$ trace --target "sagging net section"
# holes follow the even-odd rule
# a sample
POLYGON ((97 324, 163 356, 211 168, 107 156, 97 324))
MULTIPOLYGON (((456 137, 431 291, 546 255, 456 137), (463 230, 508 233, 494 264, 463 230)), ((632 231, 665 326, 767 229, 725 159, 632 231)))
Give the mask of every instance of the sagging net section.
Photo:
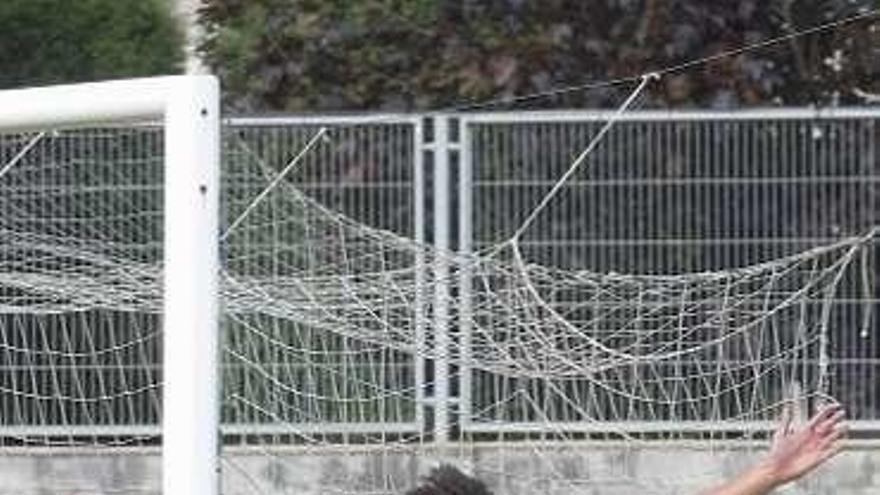
POLYGON ((162 252, 162 157, 160 135, 155 130, 99 129, 82 131, 0 134, 0 361, 0 443, 4 446, 150 446, 158 435, 161 404, 160 331, 161 286, 159 280, 162 252))
MULTIPOLYGON (((415 482, 412 460, 427 456, 464 464, 505 493, 513 486, 561 492, 621 479, 647 488, 651 483, 611 470, 562 469, 568 448, 581 442, 612 440, 629 449, 658 440, 698 440, 710 445, 718 438, 755 438, 791 400, 809 405, 828 398, 827 327, 837 284, 870 237, 854 238, 760 265, 709 273, 657 276, 562 270, 530 264, 513 240, 484 253, 445 252, 386 229, 362 224, 310 191, 303 179, 339 185, 330 194, 343 194, 331 166, 316 178, 308 165, 279 182, 280 165, 234 135, 227 140, 224 175, 223 310, 223 427, 227 483, 253 493, 273 493, 265 462, 292 466, 318 454, 342 456, 337 474, 315 481, 325 493, 400 493, 415 482), (369 476, 344 466, 370 463, 369 476)), ((7 446, 133 447, 158 445, 161 440, 161 308, 162 184, 161 133, 151 127, 2 136, 0 145, 0 437, 7 446)), ((383 138, 349 131, 316 146, 315 155, 330 164, 346 161, 345 145, 383 138)), ((304 146, 316 130, 306 128, 298 139, 304 146)))
POLYGON ((243 435, 248 423, 262 425, 265 435, 245 442, 282 466, 327 453, 340 444, 358 460, 366 453, 375 470, 339 469, 330 480, 315 480, 328 493, 400 493, 413 483, 407 467, 415 455, 462 464, 503 493, 567 493, 615 483, 659 493, 672 487, 699 483, 701 478, 667 472, 650 481, 613 467, 640 447, 659 441, 693 441, 711 451, 724 451, 721 440, 755 440, 760 446, 784 407, 794 406, 804 414, 830 398, 827 330, 838 284, 870 240, 871 234, 761 264, 714 272, 674 275, 633 275, 555 269, 528 262, 514 239, 482 252, 464 254, 438 250, 386 230, 369 227, 331 208, 301 186, 311 178, 306 172, 277 183, 279 169, 251 151, 227 164, 241 187, 227 189, 230 218, 247 209, 249 218, 226 236, 224 269, 229 363, 225 399, 231 421, 243 435), (622 446, 615 461, 586 460, 571 447, 599 440, 622 446), (250 201, 269 187, 274 190, 256 207, 250 201), (299 446, 302 458, 283 453, 290 444, 299 446), (436 415, 449 414, 447 425, 436 415))

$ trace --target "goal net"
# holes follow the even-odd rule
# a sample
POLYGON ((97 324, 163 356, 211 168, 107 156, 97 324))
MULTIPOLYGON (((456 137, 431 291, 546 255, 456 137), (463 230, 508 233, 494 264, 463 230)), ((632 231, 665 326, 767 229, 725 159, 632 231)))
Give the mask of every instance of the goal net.
MULTIPOLYGON (((169 161, 161 127, 129 126, 58 131, 47 125, 35 132, 3 131, 0 140, 0 442, 8 448, 68 448, 79 456, 112 451, 119 459, 164 448, 165 493, 211 493, 211 476, 169 485, 169 465, 184 472, 212 468, 211 429, 210 394, 220 395, 223 487, 229 493, 404 493, 429 466, 446 461, 479 476, 503 493, 584 493, 613 486, 662 494, 706 479, 683 464, 645 480, 624 468, 636 457, 651 463, 653 446, 680 442, 701 455, 762 448, 775 420, 787 406, 807 412, 829 397, 828 326, 837 286, 871 239, 866 235, 757 265, 710 272, 662 276, 603 273, 541 266, 524 257, 516 239, 476 253, 459 254, 357 220, 319 200, 301 180, 306 169, 311 181, 342 187, 336 168, 314 168, 315 163, 345 163, 353 147, 388 145, 397 128, 360 133, 352 129, 324 130, 307 125, 292 141, 302 152, 276 163, 277 141, 256 142, 235 131, 225 135, 221 226, 213 235, 220 252, 220 388, 212 382, 211 341, 169 341, 168 290, 179 289, 169 277, 167 222, 186 212, 167 209, 169 161), (167 387, 188 373, 191 399, 190 408, 169 409, 167 387), (178 354, 169 370, 169 344, 178 354)), ((157 493, 156 465, 137 462, 98 472, 55 473, 53 489, 157 493)), ((178 262, 173 278, 190 291, 177 300, 189 303, 211 288, 210 275, 178 262)), ((189 315, 174 330, 195 340, 202 321, 189 315)), ((189 250, 195 264, 208 250, 189 250)))
POLYGON ((657 494, 712 483, 718 474, 699 470, 701 455, 764 450, 775 423, 786 407, 804 416, 830 400, 828 326, 837 288, 855 260, 860 260, 873 233, 756 265, 702 273, 657 276, 605 273, 540 266, 526 259, 515 239, 469 255, 442 250, 360 222, 329 207, 337 193, 317 194, 314 183, 345 184, 333 175, 359 137, 350 129, 334 131, 332 142, 313 139, 324 131, 315 127, 301 129, 295 149, 307 149, 314 162, 276 163, 274 151, 262 140, 233 135, 227 142, 225 206, 228 219, 236 219, 223 240, 226 325, 224 395, 226 427, 246 454, 225 456, 228 482, 261 493, 273 493, 273 482, 300 483, 322 493, 404 493, 429 466, 448 461, 478 476, 503 493, 591 493, 611 486, 657 494), (672 465, 648 479, 629 470, 638 460, 672 465), (275 477, 252 475, 269 458, 275 477), (438 400, 443 385, 456 390, 444 405, 438 400), (654 448, 658 446, 685 445, 678 453, 654 448), (335 465, 332 474, 316 468, 335 465))

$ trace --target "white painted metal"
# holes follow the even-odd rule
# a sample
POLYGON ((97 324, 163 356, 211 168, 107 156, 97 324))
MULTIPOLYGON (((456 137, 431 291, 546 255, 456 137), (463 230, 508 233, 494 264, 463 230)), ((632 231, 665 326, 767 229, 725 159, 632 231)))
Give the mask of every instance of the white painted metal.
MULTIPOLYGON (((622 114, 618 120, 622 122, 665 122, 722 120, 727 121, 794 120, 813 119, 868 119, 877 118, 878 110, 874 107, 814 108, 776 108, 746 109, 729 111, 707 110, 632 110, 622 114)), ((463 114, 461 118, 471 123, 537 123, 542 122, 553 123, 606 121, 614 115, 616 111, 594 110, 565 110, 561 111, 493 112, 463 114)))
MULTIPOLYGON (((685 139, 692 139, 694 153, 700 157, 707 168, 723 162, 741 162, 750 174, 744 176, 702 175, 687 176, 641 177, 637 174, 594 178, 576 185, 594 191, 602 188, 639 186, 640 190, 633 190, 634 197, 669 186, 694 186, 709 190, 713 187, 778 186, 806 187, 822 185, 835 185, 876 183, 879 179, 872 172, 875 161, 873 154, 863 153, 859 158, 865 165, 862 173, 855 175, 814 175, 775 177, 760 175, 760 168, 749 163, 760 163, 763 157, 749 155, 748 146, 739 151, 726 144, 715 146, 696 132, 685 139)), ((837 238, 822 232, 812 232, 782 237, 740 237, 737 232, 717 232, 712 236, 697 238, 676 238, 620 237, 572 239, 561 241, 550 238, 537 238, 530 240, 532 246, 576 248, 588 245, 594 252, 603 246, 621 250, 637 246, 665 247, 716 245, 730 252, 746 251, 757 245, 794 245, 807 247, 814 244, 831 242, 837 238)), ((700 122, 715 119, 723 121, 755 121, 755 130, 769 120, 828 119, 880 119, 880 110, 872 108, 817 111, 813 109, 771 109, 756 111, 708 112, 632 112, 625 115, 622 120, 664 123, 685 120, 700 122)), ((260 127, 283 126, 338 125, 367 125, 384 122, 419 122, 419 117, 405 114, 288 117, 232 119, 225 121, 232 125, 260 127)), ((470 123, 492 123, 501 126, 523 123, 575 123, 608 118, 602 112, 551 112, 492 114, 469 114, 460 116, 463 129, 470 123)), ((88 108, 93 112, 91 117, 79 117, 64 125, 85 125, 122 119, 156 119, 154 103, 148 93, 164 94, 167 88, 160 84, 153 89, 140 92, 138 99, 142 106, 137 116, 117 117, 124 114, 114 102, 122 93, 120 88, 106 91, 102 102, 88 108), (113 112, 113 118, 107 118, 106 112, 113 112)), ((415 155, 414 211, 415 239, 424 242, 421 232, 433 226, 425 226, 426 216, 423 210, 425 195, 421 189, 424 183, 420 149, 417 145, 415 155)), ((523 207, 520 191, 544 182, 527 178, 497 180, 488 186, 499 185, 510 188, 511 203, 523 207)), ((56 109, 45 105, 39 110, 30 110, 17 116, 17 129, 44 127, 40 118, 56 109)), ((662 133, 647 126, 642 133, 648 138, 647 145, 639 145, 648 148, 655 155, 661 155, 670 143, 660 139, 662 133)), ((461 237, 459 247, 465 249, 470 241, 463 238, 471 227, 460 219, 468 217, 467 211, 473 209, 469 195, 463 195, 459 217, 461 237)), ((866 352, 865 356, 835 360, 841 371, 854 364, 865 364, 864 369, 878 360, 866 352)), ((416 362, 415 381, 417 405, 424 404, 425 377, 421 363, 416 362)), ((613 138, 615 149, 636 148, 638 143, 632 139, 642 134, 628 132, 613 138)), ((59 94, 59 87, 36 90, 52 101, 70 99, 62 95, 80 94, 75 92, 59 94)), ((463 399, 460 408, 466 413, 472 402, 464 399, 471 388, 467 384, 471 376, 465 372, 461 377, 463 399)), ((17 107, 6 104, 21 100, 21 96, 9 97, 10 93, 0 93, 0 112, 17 107)), ((519 427, 534 428, 526 424, 513 421, 504 426, 496 423, 492 427, 500 431, 517 432, 519 427)), ((662 423, 664 431, 680 431, 679 426, 690 428, 700 426, 695 423, 662 423)), ((462 148, 462 166, 467 168, 472 160, 470 144, 462 148)), ((425 317, 416 323, 417 331, 437 328, 425 317)), ((330 423, 316 423, 301 426, 316 431, 321 431, 325 426, 333 431, 334 425, 330 423)), ((854 156, 862 149, 853 144, 851 149, 840 149, 840 157, 854 156)), ((564 147, 566 136, 562 133, 551 142, 550 147, 564 147)), ((597 422, 595 427, 610 431, 617 429, 619 425, 597 422)), ((840 297, 837 302, 843 304, 862 304, 862 300, 840 297)), ((874 423, 865 421, 855 421, 855 428, 871 429, 874 423)), ((544 431, 554 431, 566 423, 562 421, 548 425, 544 431)), ((747 141, 753 130, 743 129, 743 140, 747 141)), ((136 435, 143 433, 135 424, 129 434, 136 435)), ((32 431, 50 431, 54 427, 39 426, 32 431)), ((483 432, 479 421, 468 426, 483 432)), ((866 397, 866 404, 874 404, 876 396, 866 397)), ((419 406, 416 413, 419 424, 423 424, 419 406)), ((418 137, 420 129, 416 128, 416 144, 424 141, 418 137)), ((471 137, 467 131, 460 134, 465 141, 471 137)), ((494 148, 493 153, 503 156, 504 150, 494 148)), ((466 189, 462 183, 458 183, 460 195, 466 189)), ((430 296, 426 294, 422 304, 428 305, 430 296)), ((422 277, 430 277, 429 273, 417 270, 422 277)), ((8 121, 6 114, 0 114, 0 121, 8 121)), ((870 381, 872 373, 865 375, 865 381, 870 381)), ((370 208, 381 205, 376 203, 364 206, 370 208)), ((466 329, 462 328, 462 336, 466 339, 466 329)), ((246 430, 250 425, 235 426, 246 430)), ((462 420, 466 421, 470 414, 464 414, 462 420)), ((369 429, 373 425, 365 424, 363 429, 369 429)), ((268 424, 257 428, 272 428, 268 424)), ((522 146, 532 146, 527 143, 518 143, 522 146)), ((426 285, 424 278, 419 286, 426 285)))
POLYGON ((167 495, 213 495, 219 492, 219 444, 218 440, 220 388, 218 354, 219 329, 218 316, 220 154, 219 85, 213 77, 191 77, 176 83, 168 96, 165 120, 165 192, 164 295, 163 492, 167 495))
MULTIPOLYGON (((423 430, 425 429, 426 384, 425 363, 427 316, 427 299, 429 295, 426 290, 426 263, 424 250, 417 250, 415 256, 415 285, 416 289, 415 300, 415 319, 414 323, 415 339, 417 349, 414 358, 414 377, 416 406, 415 415, 416 424, 423 430)), ((413 223, 414 240, 422 246, 425 242, 426 225, 425 204, 425 179, 426 175, 425 166, 425 137, 421 120, 414 123, 413 164, 413 223)))
POLYGON ((165 112, 171 90, 185 80, 183 75, 165 77, 54 86, 49 87, 0 91, 0 129, 8 132, 59 127, 66 128, 114 123, 161 119, 165 112))
MULTIPOLYGON (((147 437, 154 438, 162 434, 162 429, 160 425, 134 425, 130 424, 112 425, 8 425, 0 426, 0 437, 11 438, 23 438, 30 437, 66 439, 80 437, 84 438, 105 437, 129 438, 136 437, 147 437)), ((90 448, 101 449, 91 445, 83 445, 82 448, 90 448)))
MULTIPOLYGON (((620 125, 596 151, 594 169, 570 181, 567 203, 560 204, 556 217, 523 243, 537 264, 642 273, 628 265, 661 265, 686 250, 705 252, 709 264, 694 270, 750 265, 837 241, 844 235, 856 235, 864 225, 874 225, 872 192, 879 180, 874 152, 880 108, 852 108, 821 110, 808 108, 722 111, 635 111, 623 114, 620 125), (677 204, 686 200, 702 203, 706 214, 702 224, 675 212, 677 204), (799 212, 788 216, 803 223, 769 222, 783 212, 799 212), (604 230, 594 229, 602 215, 609 217, 604 230), (732 197, 741 199, 737 208, 724 208, 732 197), (774 205, 763 212, 748 207, 756 204, 774 205), (570 225, 583 224, 581 233, 570 225), (732 222, 713 222, 721 217, 732 222)), ((509 217, 532 207, 535 193, 553 186, 580 148, 614 112, 560 111, 461 114, 464 142, 462 175, 460 185, 469 180, 467 192, 460 188, 460 247, 464 253, 488 247, 510 235, 509 217)), ((567 414, 564 407, 545 407, 542 394, 486 372, 466 372, 462 375, 462 405, 461 430, 519 434, 526 431, 548 434, 578 425, 579 414, 567 414), (545 417, 544 426, 526 422, 536 408, 545 417), (530 397, 519 403, 509 397, 514 390, 530 397)), ((846 289, 837 294, 832 330, 836 349, 832 368, 838 381, 833 389, 858 418, 871 419, 876 413, 877 394, 859 383, 871 382, 880 361, 875 351, 857 341, 857 331, 847 331, 863 306, 877 303, 868 292, 854 290, 850 280, 846 289)), ((700 431, 699 413, 694 418, 672 423, 657 415, 657 432, 700 431)), ((637 412, 627 422, 607 422, 602 416, 589 427, 612 435, 627 424, 653 419, 637 412)), ((467 297, 467 280, 458 280, 461 297, 467 297)), ((633 405, 622 399, 615 407, 625 412, 633 405)), ((586 385, 581 398, 590 397, 591 391, 586 385)), ((871 428, 871 422, 858 421, 861 428, 871 428)), ((467 336, 467 327, 460 327, 462 338, 467 336)))
POLYGON ((422 116, 417 114, 397 113, 369 113, 364 114, 314 115, 303 115, 247 117, 235 117, 224 119, 222 124, 233 127, 240 126, 259 127, 282 126, 296 126, 313 125, 326 126, 400 124, 408 123, 416 126, 421 122, 422 116))
POLYGON ((164 120, 166 185, 164 255, 165 259, 164 318, 165 381, 163 391, 163 486, 165 495, 215 495, 219 489, 217 468, 219 393, 217 358, 218 316, 217 287, 218 265, 219 135, 219 84, 212 76, 173 76, 169 77, 102 82, 0 92, 0 130, 49 129, 143 120, 164 120))
MULTIPOLYGON (((318 118, 266 119, 232 119, 226 122, 228 157, 232 175, 241 165, 235 158, 264 161, 268 166, 282 166, 298 153, 319 127, 328 127, 328 142, 307 155, 289 180, 315 200, 366 225, 391 231, 423 243, 431 228, 426 223, 426 175, 431 172, 423 166, 421 121, 411 117, 397 118, 371 117, 350 122, 346 117, 329 116, 318 118), (370 163, 367 175, 348 175, 359 165, 370 163)), ((408 423, 409 433, 424 431, 426 405, 424 363, 427 350, 424 346, 426 332, 431 329, 427 312, 432 300, 431 267, 424 251, 414 249, 415 279, 416 289, 412 324, 423 353, 388 352, 381 355, 353 352, 358 346, 336 338, 326 332, 311 332, 306 343, 332 353, 334 349, 345 349, 345 355, 331 365, 305 360, 300 363, 273 362, 273 357, 267 358, 267 367, 283 366, 302 371, 311 378, 297 384, 300 400, 285 402, 285 408, 324 411, 326 397, 338 400, 339 414, 334 417, 288 417, 263 424, 268 418, 246 407, 232 407, 224 420, 245 430, 274 431, 278 438, 259 438, 260 444, 281 443, 294 431, 317 434, 396 433, 383 426, 408 423), (351 402, 366 403, 356 391, 362 389, 357 374, 348 370, 368 370, 377 380, 376 385, 398 387, 381 399, 382 409, 378 411, 347 407, 351 402)), ((242 381, 232 378, 225 385, 227 394, 248 396, 242 381)), ((227 438, 225 445, 254 443, 254 437, 227 438)), ((229 366, 226 376, 238 376, 237 366, 229 366)), ((246 248, 250 240, 239 238, 233 241, 246 248)), ((243 341, 233 339, 232 346, 249 346, 243 341)), ((270 409, 274 401, 259 404, 270 409)), ((248 347, 235 347, 245 353, 250 352, 248 347)), ((229 190, 237 186, 229 181, 229 190)))
POLYGON ((450 193, 451 175, 449 155, 449 121, 447 116, 439 115, 434 118, 434 174, 433 191, 434 227, 434 246, 441 255, 434 259, 435 297, 433 308, 434 351, 434 440, 441 443, 449 440, 449 431, 450 365, 449 361, 450 343, 449 331, 451 323, 449 313, 450 279, 450 270, 448 258, 441 254, 450 252, 450 218, 451 212, 450 193))
MULTIPOLYGON (((459 422, 464 425, 470 421, 472 410, 472 370, 467 363, 471 363, 473 302, 471 297, 473 286, 473 270, 468 264, 460 267, 458 282, 460 308, 459 328, 461 343, 461 363, 459 369, 459 422)), ((467 131, 467 124, 460 119, 458 133, 460 141, 460 153, 458 183, 458 252, 466 256, 473 252, 473 234, 472 230, 473 206, 472 198, 473 190, 473 177, 472 134, 467 131)))
MULTIPOLYGON (((292 424, 286 423, 222 424, 219 430, 223 435, 278 435, 291 434, 295 435, 314 434, 372 434, 403 433, 416 434, 419 430, 419 426, 411 422, 360 423, 356 422, 346 423, 317 422, 292 424)), ((143 437, 156 437, 164 433, 161 425, 132 425, 42 425, 0 426, 0 437, 19 438, 31 437, 52 438, 63 438, 116 437, 120 438, 143 437)), ((84 445, 83 448, 91 448, 84 445)))
POLYGON ((289 423, 240 424, 227 424, 221 426, 221 432, 225 435, 292 435, 297 436, 301 435, 364 434, 415 434, 419 432, 420 425, 410 422, 379 422, 369 423, 352 421, 347 423, 339 422, 289 423))
MULTIPOLYGON (((718 422, 708 421, 596 421, 594 422, 547 422, 543 423, 529 422, 470 423, 464 429, 471 433, 572 433, 580 433, 609 435, 611 441, 616 433, 636 434, 641 433, 690 433, 694 434, 749 433, 774 431, 780 424, 768 421, 718 422)), ((880 421, 847 421, 847 427, 849 432, 876 432, 880 427, 880 421)), ((661 442, 671 443, 693 441, 685 438, 661 438, 661 442)), ((645 443, 650 443, 651 439, 641 439, 645 443)))

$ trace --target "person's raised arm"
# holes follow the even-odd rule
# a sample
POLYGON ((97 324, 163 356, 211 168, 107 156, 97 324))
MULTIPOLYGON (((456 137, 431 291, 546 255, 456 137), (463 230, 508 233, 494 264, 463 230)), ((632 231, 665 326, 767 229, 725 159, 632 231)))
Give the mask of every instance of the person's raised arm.
POLYGON ((821 409, 803 428, 795 428, 790 411, 786 411, 780 425, 774 435, 770 452, 763 461, 737 479, 716 488, 701 492, 701 495, 764 495, 778 487, 799 478, 808 473, 840 451, 841 446, 839 441, 847 429, 843 423, 844 411, 838 404, 821 409))

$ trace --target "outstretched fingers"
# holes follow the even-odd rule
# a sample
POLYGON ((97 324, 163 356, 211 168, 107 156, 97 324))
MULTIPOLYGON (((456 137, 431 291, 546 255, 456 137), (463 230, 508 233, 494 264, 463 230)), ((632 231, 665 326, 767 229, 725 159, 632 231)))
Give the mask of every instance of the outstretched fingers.
POLYGON ((844 412, 841 404, 833 404, 820 409, 810 420, 808 426, 809 429, 816 430, 821 426, 827 425, 829 422, 840 421, 843 417, 844 412))
POLYGON ((786 403, 783 407, 780 423, 773 435, 773 442, 777 443, 787 436, 791 434, 793 426, 793 411, 792 413, 793 405, 790 403, 786 403))
POLYGON ((789 411, 783 411, 782 421, 774 435, 774 444, 771 449, 768 462, 780 483, 786 482, 799 478, 840 452, 842 446, 840 439, 846 434, 847 428, 843 422, 844 414, 843 408, 837 404, 820 409, 804 426, 792 425, 793 419, 788 415, 789 411))
POLYGON ((824 449, 839 443, 839 440, 845 437, 848 431, 848 427, 844 424, 836 424, 833 428, 829 429, 825 435, 820 439, 820 447, 824 449))
POLYGON ((842 450, 843 446, 842 442, 839 441, 847 435, 847 427, 844 425, 840 425, 839 427, 835 428, 831 434, 822 439, 820 446, 821 451, 819 464, 835 456, 842 450))
POLYGON ((827 434, 833 431, 839 427, 843 425, 843 420, 845 416, 845 412, 841 409, 832 415, 825 420, 816 425, 815 429, 818 433, 823 434, 827 434))
POLYGON ((848 426, 842 422, 844 415, 842 408, 837 408, 834 412, 816 425, 813 431, 819 436, 817 445, 818 453, 814 466, 821 464, 838 454, 842 449, 843 446, 840 440, 845 437, 848 431, 848 426))

